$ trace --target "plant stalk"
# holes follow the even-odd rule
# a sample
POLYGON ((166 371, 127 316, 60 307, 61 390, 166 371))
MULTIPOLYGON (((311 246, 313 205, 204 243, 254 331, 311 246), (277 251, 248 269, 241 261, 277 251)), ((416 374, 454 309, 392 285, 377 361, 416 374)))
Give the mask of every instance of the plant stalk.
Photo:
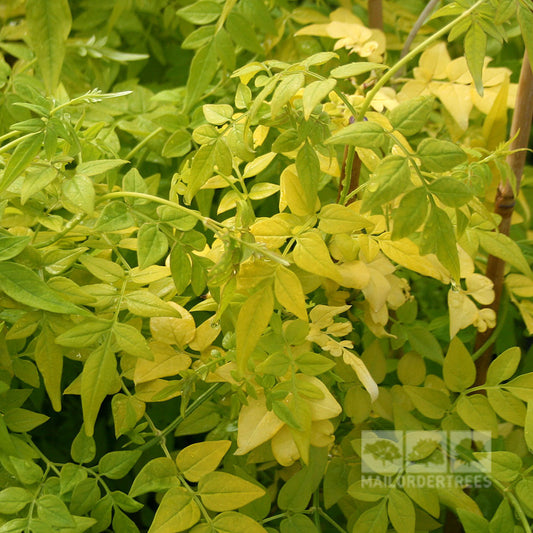
POLYGON ((383 11, 382 0, 368 0, 368 7, 369 27, 378 29, 383 30, 383 11))
MULTIPOLYGON (((517 95, 510 133, 511 138, 516 136, 511 144, 507 162, 511 168, 516 178, 516 194, 518 195, 522 178, 530 132, 533 115, 533 76, 527 51, 524 54, 518 86, 517 95)), ((502 218, 498 230, 502 234, 509 235, 516 199, 511 183, 507 182, 499 185, 496 196, 494 211, 502 218)), ((494 283, 495 300, 488 307, 492 309, 497 313, 499 308, 504 284, 504 274, 505 262, 501 259, 490 255, 487 262, 486 275, 494 283)), ((485 384, 487 371, 493 355, 494 347, 494 341, 486 349, 476 362, 477 376, 475 385, 485 384)), ((478 333, 475 343, 475 351, 485 344, 490 337, 494 328, 478 333)))

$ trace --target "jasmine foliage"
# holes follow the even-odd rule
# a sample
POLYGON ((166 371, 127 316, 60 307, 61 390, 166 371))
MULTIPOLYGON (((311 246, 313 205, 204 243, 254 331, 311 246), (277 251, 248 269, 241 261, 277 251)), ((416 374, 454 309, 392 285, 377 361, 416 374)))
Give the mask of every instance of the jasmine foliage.
POLYGON ((417 35, 413 50, 400 60, 399 51, 422 9, 420 1, 384 1, 384 31, 366 27, 366 2, 306 2, 249 0, 48 2, 31 0, 5 3, 1 10, 0 111, 0 532, 301 532, 430 531, 441 527, 450 508, 468 531, 530 529, 532 502, 533 380, 524 333, 533 333, 533 286, 528 244, 530 167, 526 169, 512 238, 500 233, 491 205, 498 181, 515 180, 508 163, 507 120, 516 101, 516 81, 524 46, 531 50, 532 6, 530 0, 460 0, 444 3, 417 35), (482 471, 482 487, 446 471, 439 484, 410 485, 412 476, 435 464, 452 465, 452 459, 482 471), (476 384, 474 334, 496 327, 498 356, 489 367, 486 383, 476 384), (507 261, 506 292, 499 317, 492 307, 494 284, 483 272, 487 253, 507 261), (395 442, 368 431, 395 430, 420 437, 411 452, 399 453, 395 442), (467 435, 454 449, 434 435, 467 435))

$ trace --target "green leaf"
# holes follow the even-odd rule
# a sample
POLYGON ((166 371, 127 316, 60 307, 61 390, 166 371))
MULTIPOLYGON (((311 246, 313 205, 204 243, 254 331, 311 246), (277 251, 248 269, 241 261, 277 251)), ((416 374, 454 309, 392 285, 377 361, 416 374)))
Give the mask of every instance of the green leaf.
POLYGON ((457 512, 465 533, 489 533, 489 523, 484 517, 474 513, 465 509, 457 509, 457 512))
POLYGON ((313 230, 304 233, 298 237, 293 253, 294 261, 298 267, 304 270, 320 276, 327 277, 342 284, 342 279, 333 262, 330 256, 329 251, 324 241, 318 232, 313 230))
POLYGON ((509 502, 507 499, 503 499, 493 516, 489 524, 489 533, 514 533, 515 529, 513 512, 509 502))
POLYGON ((264 54, 263 49, 257 37, 256 31, 254 30, 253 23, 241 14, 233 10, 227 18, 225 26, 228 32, 235 43, 245 49, 258 54, 264 54))
POLYGON ((443 364, 443 375, 446 386, 452 391, 457 392, 463 392, 474 383, 476 375, 476 368, 474 363, 470 354, 456 335, 451 341, 450 345, 443 364))
POLYGON ((0 235, 0 261, 5 261, 11 259, 15 257, 24 250, 24 249, 30 241, 30 237, 22 236, 8 236, 0 235))
POLYGON ((105 454, 100 460, 98 464, 99 474, 112 479, 121 479, 131 470, 141 456, 142 452, 138 450, 129 450, 125 451, 116 451, 105 454))
POLYGON ((533 401, 533 372, 522 374, 511 380, 503 384, 502 386, 518 398, 526 402, 533 401))
POLYGON ((63 346, 72 347, 86 347, 95 344, 101 337, 105 333, 111 330, 111 322, 102 320, 88 319, 69 329, 58 335, 55 341, 56 343, 63 346))
POLYGON ((315 525, 311 519, 306 516, 302 514, 294 514, 285 519, 281 521, 280 526, 280 533, 300 533, 305 531, 307 533, 319 533, 315 525))
POLYGON ((125 304, 130 312, 138 316, 145 317, 178 317, 180 316, 179 312, 170 305, 148 290, 142 290, 134 291, 126 295, 125 300, 125 304))
POLYGON ((231 445, 231 441, 227 440, 211 441, 199 442, 188 446, 179 452, 176 458, 176 463, 179 469, 188 480, 196 483, 205 475, 215 470, 231 445))
POLYGON ((480 24, 474 21, 465 35, 464 44, 466 60, 477 91, 480 96, 483 96, 484 92, 482 74, 484 65, 484 61, 487 43, 487 38, 485 33, 480 24))
POLYGON ((177 471, 174 463, 170 458, 162 457, 150 460, 140 471, 131 486, 129 494, 132 498, 150 492, 160 492, 169 489, 178 485, 177 471))
POLYGON ((444 210, 437 207, 433 204, 431 208, 429 216, 424 227, 420 249, 423 254, 427 254, 435 252, 438 258, 445 267, 449 270, 452 277, 456 280, 460 280, 460 267, 454 228, 448 215, 444 210))
POLYGON ((313 209, 316 203, 317 197, 318 185, 321 175, 319 159, 316 152, 307 141, 298 152, 296 159, 296 167, 299 181, 301 183, 309 210, 313 209))
POLYGON ((525 420, 524 431, 524 435, 526 443, 530 451, 533 450, 533 402, 528 402, 525 420))
POLYGON ((409 497, 403 492, 397 489, 392 489, 389 494, 388 507, 388 513, 390 521, 396 531, 400 531, 403 533, 414 533, 415 529, 415 524, 416 518, 414 505, 409 497))
POLYGON ((326 144, 337 144, 350 145, 365 148, 378 148, 384 144, 385 140, 385 132, 382 126, 374 122, 363 121, 365 122, 356 122, 345 127, 327 139, 326 144))
POLYGON ((46 284, 35 272, 24 266, 16 263, 8 262, 2 262, 0 265, 0 289, 11 298, 16 301, 28 306, 56 313, 69 314, 88 314, 85 310, 61 298, 58 293, 49 288, 46 284))
POLYGON ((393 200, 402 193, 411 184, 410 175, 410 171, 407 159, 396 155, 391 155, 382 159, 374 173, 370 178, 363 198, 363 202, 361 208, 362 213, 367 212, 377 207, 381 207, 385 204, 393 200))
POLYGON ((143 269, 154 264, 162 258, 167 253, 168 247, 168 240, 164 233, 159 230, 158 224, 148 223, 144 223, 140 228, 138 232, 138 243, 137 254, 140 268, 143 269))
POLYGON ((89 177, 81 174, 76 174, 73 178, 64 180, 62 186, 62 195, 61 199, 64 207, 72 213, 84 212, 85 213, 91 213, 94 211, 95 193, 93 182, 89 177))
POLYGON ((305 79, 303 72, 298 72, 294 73, 291 73, 284 78, 282 80, 274 91, 271 102, 271 113, 273 118, 277 116, 281 113, 283 106, 287 104, 291 99, 304 85, 305 79))
POLYGON ((334 203, 323 206, 319 214, 319 229, 325 233, 334 234, 350 233, 364 229, 368 230, 373 228, 373 223, 367 218, 360 215, 353 208, 334 203))
POLYGON ((187 530, 199 521, 200 517, 200 511, 191 494, 181 487, 176 487, 168 490, 162 499, 160 503, 148 533, 178 533, 182 531, 187 530))
POLYGON ((386 533, 388 524, 387 513, 387 507, 386 502, 384 499, 383 501, 367 510, 360 515, 355 524, 353 531, 359 533, 386 533))
POLYGON ((34 412, 21 408, 14 408, 4 412, 4 421, 11 432, 28 432, 32 430, 36 427, 46 422, 50 418, 43 414, 34 412))
POLYGON ((144 359, 153 360, 154 357, 144 337, 139 330, 131 325, 117 322, 113 327, 113 333, 115 341, 119 349, 133 356, 142 358, 144 359))
POLYGON ((435 389, 405 385, 402 387, 411 400, 418 411, 425 416, 432 419, 442 419, 451 405, 448 397, 443 391, 435 389))
POLYGON ((217 533, 267 533, 267 531, 258 523, 250 517, 244 514, 232 511, 228 511, 217 515, 214 519, 213 522, 217 533))
POLYGON ((119 264, 107 259, 86 254, 79 258, 79 262, 84 266, 85 266, 90 273, 97 278, 107 283, 113 283, 124 278, 125 272, 119 264))
POLYGON ((521 351, 519 347, 513 347, 506 350, 495 359, 491 363, 488 369, 486 383, 488 385, 496 385, 512 377, 517 369, 521 359, 521 351))
POLYGON ((236 331, 237 355, 237 363, 240 370, 243 374, 246 369, 248 360, 261 336, 268 325, 273 312, 274 302, 272 286, 265 284, 249 296, 242 306, 237 318, 236 331))
POLYGON ((311 446, 309 453, 310 456, 308 464, 290 478, 279 491, 277 502, 280 509, 295 512, 300 512, 306 509, 313 494, 318 487, 324 474, 328 460, 328 456, 327 447, 319 448, 311 446))
POLYGON ((513 266, 523 273, 528 276, 533 276, 529 263, 525 258, 518 244, 503 233, 499 233, 480 230, 474 230, 481 246, 485 251, 494 256, 499 258, 513 266))
POLYGON ((440 504, 438 496, 435 490, 429 487, 419 487, 409 484, 407 484, 404 489, 408 496, 423 509, 431 515, 438 518, 440 514, 440 504))
POLYGON ((192 146, 191 141, 191 134, 183 129, 178 129, 172 133, 163 146, 161 154, 163 157, 170 158, 181 157, 190 152, 192 146))
POLYGON ((64 502, 57 496, 51 494, 47 494, 40 497, 37 501, 37 514, 44 522, 52 526, 57 526, 62 528, 67 527, 74 527, 75 523, 64 502))
POLYGON ((44 132, 39 132, 22 141, 15 149, 13 153, 10 157, 5 168, 2 176, 0 179, 0 193, 6 190, 16 178, 18 178, 23 172, 32 162, 35 157, 40 151, 44 136, 44 132))
POLYGON ((315 107, 325 98, 326 98, 335 87, 337 82, 331 78, 326 80, 321 80, 313 82, 306 86, 303 93, 303 98, 304 118, 308 120, 315 107))
POLYGON ((202 107, 202 111, 208 123, 219 126, 224 124, 232 119, 233 113, 233 109, 231 105, 225 104, 207 104, 202 107))
POLYGON ((427 216, 429 202, 425 188, 420 187, 410 191, 403 196, 398 207, 393 212, 393 222, 394 220, 392 235, 392 239, 399 239, 410 236, 413 233, 423 224, 427 216))
POLYGON ((117 391, 116 385, 119 379, 116 367, 116 363, 115 354, 107 346, 103 345, 91 353, 85 362, 81 376, 81 392, 82 408, 86 434, 89 436, 93 435, 94 427, 101 404, 107 395, 117 391))
POLYGON ((2 514, 8 515, 17 513, 22 510, 25 506, 33 500, 33 495, 27 490, 21 487, 8 487, 0 492, 0 507, 2 510, 2 514))
POLYGON ((423 96, 418 96, 401 103, 388 113, 389 119, 394 128, 405 136, 412 136, 419 132, 428 122, 429 116, 432 110, 434 101, 433 97, 423 96))
POLYGON ((520 2, 518 2, 518 9, 517 16, 520 26, 523 40, 528 53, 530 65, 533 71, 533 12, 531 11, 531 7, 520 2))
MULTIPOLYGON (((92 478, 87 479, 81 479, 73 488, 69 508, 73 514, 82 515, 87 513, 92 509, 93 509, 102 496, 96 479, 92 478)), ((82 467, 78 467, 83 471, 86 472, 82 467)))
POLYGON ((485 431, 490 431, 496 436, 498 429, 498 423, 497 418, 486 397, 478 394, 470 396, 461 396, 456 405, 456 409, 458 414, 465 423, 474 430, 485 431))
POLYGON ((206 0, 201 0, 192 4, 182 8, 177 11, 177 15, 190 23, 200 25, 208 24, 218 19, 222 12, 222 7, 218 3, 206 0))
POLYGON ((415 326, 407 328, 407 336, 413 350, 424 357, 439 364, 443 364, 443 354, 441 346, 433 334, 425 328, 421 326, 415 326))
POLYGON ((214 173, 215 155, 215 147, 214 143, 209 145, 202 145, 195 155, 192 162, 185 198, 186 203, 190 204, 193 198, 200 189, 214 173))
POLYGON ((526 407, 523 402, 510 392, 499 388, 487 388, 487 397, 491 406, 499 417, 516 425, 523 426, 525 425, 526 412, 526 407))
POLYGON ((522 461, 520 457, 512 452, 504 451, 497 451, 493 452, 474 452, 473 455, 481 464, 485 472, 489 472, 492 477, 502 482, 509 483, 516 479, 520 474, 522 467, 522 461))
POLYGON ((112 521, 113 531, 127 533, 138 533, 139 530, 133 521, 125 514, 119 509, 115 508, 112 521))
POLYGON ((432 172, 444 172, 452 169, 459 164, 466 162, 467 158, 466 153, 457 144, 447 141, 434 138, 425 138, 418 146, 417 155, 421 160, 424 168, 432 172))
POLYGON ((442 177, 432 182, 428 187, 429 191, 433 194, 435 194, 442 203, 450 207, 460 207, 468 202, 473 198, 473 194, 469 188, 463 183, 453 178, 447 177, 442 177))
POLYGON ((130 161, 119 159, 102 159, 100 160, 96 160, 84 162, 79 164, 76 168, 76 174, 83 175, 89 177, 103 174, 108 171, 126 164, 130 161))
POLYGON ((80 430, 72 442, 70 451, 72 459, 76 462, 82 464, 91 462, 95 456, 96 450, 96 445, 93 437, 86 434, 83 424, 80 430))
POLYGON ((124 202, 115 201, 106 205, 102 211, 95 227, 95 231, 106 232, 113 232, 123 230, 131 227, 135 225, 135 221, 129 211, 129 208, 124 202))
POLYGON ((187 112, 198 100, 206 90, 211 82, 217 71, 217 64, 216 51, 212 42, 198 49, 191 63, 186 88, 187 89, 184 107, 187 112))
POLYGON ((337 67, 331 70, 330 75, 334 77, 339 79, 357 76, 361 74, 369 72, 372 70, 380 70, 389 68, 387 65, 369 62, 354 62, 356 63, 351 63, 337 67))
POLYGON ((26 6, 26 20, 30 42, 35 53, 47 93, 53 95, 58 85, 65 55, 66 41, 69 35, 72 22, 68 0, 28 0, 26 6))

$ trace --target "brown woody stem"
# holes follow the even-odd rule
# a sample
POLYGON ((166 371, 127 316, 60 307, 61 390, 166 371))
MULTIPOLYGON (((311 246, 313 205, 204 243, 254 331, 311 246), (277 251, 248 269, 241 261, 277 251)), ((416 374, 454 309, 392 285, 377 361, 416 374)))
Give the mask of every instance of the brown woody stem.
MULTIPOLYGON (((515 106, 510 134, 511 138, 517 135, 510 147, 511 152, 506 159, 513 172, 516 178, 516 189, 517 195, 519 190, 526 158, 526 149, 528 144, 533 113, 533 76, 528 56, 526 51, 523 59, 515 106)), ((495 212, 502 217, 499 227, 499 232, 504 234, 509 235, 516 198, 511 185, 508 181, 499 185, 495 201, 495 212)), ((486 276, 494 282, 495 299, 489 307, 497 313, 499 308, 504 282, 504 273, 505 261, 490 255, 487 262, 486 276)), ((477 376, 475 385, 485 384, 487 371, 493 356, 494 347, 492 342, 476 362, 477 376)), ((475 345, 476 350, 483 346, 492 334, 493 328, 477 334, 475 345)))
POLYGON ((369 27, 378 29, 383 30, 383 13, 382 0, 368 0, 368 7, 369 27))

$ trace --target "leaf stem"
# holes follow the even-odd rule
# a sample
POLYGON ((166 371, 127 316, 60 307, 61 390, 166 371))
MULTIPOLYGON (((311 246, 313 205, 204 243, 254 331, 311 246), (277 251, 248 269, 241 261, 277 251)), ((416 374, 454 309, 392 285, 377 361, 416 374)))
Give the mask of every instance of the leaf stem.
POLYGON ((164 130, 162 127, 158 127, 135 146, 124 158, 124 159, 129 160, 143 147, 151 140, 164 130))
POLYGON ((470 15, 478 7, 487 0, 478 0, 475 4, 463 13, 457 18, 433 34, 416 47, 393 66, 380 78, 366 97, 362 104, 356 119, 361 121, 368 110, 373 99, 382 87, 391 80, 391 78, 421 52, 425 50, 428 46, 450 31, 459 22, 470 15))

